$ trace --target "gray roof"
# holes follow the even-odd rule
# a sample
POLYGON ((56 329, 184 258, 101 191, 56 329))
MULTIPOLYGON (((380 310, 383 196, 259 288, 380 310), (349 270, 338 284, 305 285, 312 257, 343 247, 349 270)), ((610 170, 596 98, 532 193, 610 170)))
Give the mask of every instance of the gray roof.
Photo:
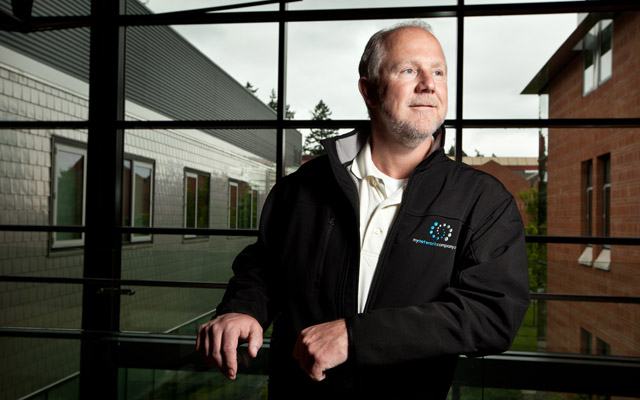
MULTIPOLYGON (((126 99, 175 120, 275 120, 275 112, 171 28, 166 26, 127 27, 126 36, 126 99)), ((0 40, 5 46, 64 72, 85 82, 89 81, 89 28, 77 28, 42 32, 24 33, 0 31, 0 40)), ((275 163, 276 149, 276 130, 221 129, 205 131, 210 134, 275 163)), ((90 4, 88 0, 35 0, 32 15, 36 16, 85 15, 89 14, 90 4)), ((301 135, 297 130, 287 130, 287 166, 300 163, 301 135)), ((137 1, 128 0, 128 14, 149 14, 149 10, 137 1)), ((0 7, 11 11, 11 0, 0 0, 0 7)))

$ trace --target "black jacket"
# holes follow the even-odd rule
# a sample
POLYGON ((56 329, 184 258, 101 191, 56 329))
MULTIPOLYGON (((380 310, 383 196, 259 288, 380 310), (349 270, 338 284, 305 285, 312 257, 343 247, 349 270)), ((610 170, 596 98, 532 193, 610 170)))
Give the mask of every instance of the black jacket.
MULTIPOLYGON (((359 259, 358 192, 349 168, 369 132, 365 129, 323 142, 328 154, 306 163, 296 172, 282 179, 271 192, 263 210, 258 241, 240 253, 233 265, 234 274, 223 300, 217 309, 218 313, 240 312, 252 315, 265 327, 275 320, 270 355, 270 396, 289 391, 296 393, 303 389, 324 398, 334 392, 362 394, 362 398, 413 397, 444 398, 450 385, 458 354, 479 355, 502 352, 510 346, 529 304, 529 288, 523 224, 513 198, 494 177, 450 160, 440 148, 420 163, 409 178, 400 208, 382 249, 364 313, 357 314, 356 305, 359 259), (293 346, 300 331, 310 325, 346 318, 349 335, 350 356, 348 362, 329 372, 326 381, 316 383, 307 378, 292 357, 293 346)), ((439 139, 443 144, 444 128, 439 139)))

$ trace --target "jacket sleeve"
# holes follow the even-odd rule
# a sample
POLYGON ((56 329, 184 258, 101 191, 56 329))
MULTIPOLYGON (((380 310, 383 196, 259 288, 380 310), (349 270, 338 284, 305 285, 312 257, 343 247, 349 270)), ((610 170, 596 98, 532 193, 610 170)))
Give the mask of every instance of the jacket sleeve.
POLYGON ((389 365, 439 356, 464 354, 472 356, 503 352, 509 348, 519 328, 529 303, 528 269, 523 224, 513 198, 501 201, 476 227, 469 230, 469 239, 454 267, 454 273, 450 284, 436 301, 411 307, 378 309, 349 318, 347 324, 349 330, 351 355, 359 365, 389 365))
POLYGON ((273 319, 272 310, 274 306, 273 292, 271 284, 274 279, 273 265, 268 242, 268 231, 275 227, 268 221, 278 220, 274 216, 277 193, 277 187, 270 192, 262 211, 259 234, 256 243, 249 245, 239 253, 232 264, 233 276, 230 280, 222 300, 216 309, 216 315, 224 314, 233 312, 247 314, 253 317, 266 329, 273 319))

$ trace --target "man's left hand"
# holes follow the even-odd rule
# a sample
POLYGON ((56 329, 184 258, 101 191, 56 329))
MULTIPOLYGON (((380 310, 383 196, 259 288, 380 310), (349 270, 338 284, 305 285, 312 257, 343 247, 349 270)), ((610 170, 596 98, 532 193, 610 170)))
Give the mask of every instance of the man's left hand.
POLYGON ((293 355, 299 362, 302 369, 308 374, 310 378, 316 381, 320 381, 326 378, 325 370, 326 371, 343 363, 348 359, 348 336, 345 319, 315 325, 307 328, 302 331, 299 336, 295 346, 293 355))

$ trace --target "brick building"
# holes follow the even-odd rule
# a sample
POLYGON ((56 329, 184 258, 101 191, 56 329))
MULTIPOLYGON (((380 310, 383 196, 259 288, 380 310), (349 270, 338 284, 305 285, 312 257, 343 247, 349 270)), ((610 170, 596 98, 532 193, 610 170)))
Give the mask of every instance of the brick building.
MULTIPOLYGON (((548 235, 610 237, 638 237, 640 231, 640 129, 615 127, 611 128, 550 128, 548 134, 548 209, 548 235)), ((522 93, 548 95, 549 118, 632 118, 640 114, 640 13, 620 13, 612 15, 583 14, 575 31, 557 51, 522 93)), ((632 304, 565 302, 549 302, 547 319, 547 350, 557 352, 575 352, 632 356, 640 356, 640 307, 632 304)), ((635 246, 610 245, 548 244, 547 292, 615 296, 637 296, 640 292, 640 250, 635 246)))

